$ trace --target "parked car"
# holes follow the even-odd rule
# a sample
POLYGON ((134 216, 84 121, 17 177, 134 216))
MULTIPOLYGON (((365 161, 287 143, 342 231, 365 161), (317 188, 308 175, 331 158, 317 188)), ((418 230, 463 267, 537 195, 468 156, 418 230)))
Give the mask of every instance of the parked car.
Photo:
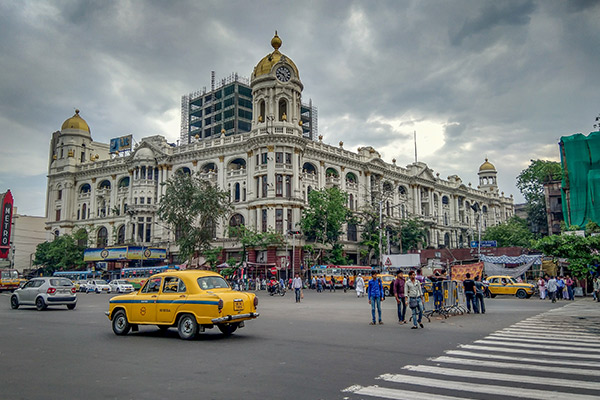
POLYGON ((226 336, 244 326, 244 322, 258 317, 257 309, 258 299, 254 293, 234 291, 222 276, 212 271, 187 270, 165 272, 151 276, 139 291, 124 295, 115 296, 109 300, 109 311, 105 313, 112 322, 112 329, 116 335, 126 335, 130 330, 137 331, 139 325, 157 325, 162 331, 176 326, 181 339, 192 339, 199 333, 216 326, 226 336))
POLYGON ((517 297, 522 299, 529 298, 535 293, 535 285, 524 282, 520 283, 508 276, 491 276, 487 278, 490 295, 493 298, 501 294, 515 295, 517 297))
POLYGON ((109 293, 111 292, 111 288, 105 280, 96 279, 98 280, 89 280, 86 286, 86 291, 87 293, 91 292, 100 293, 109 293))
POLYGON ((118 293, 128 293, 134 291, 134 288, 132 284, 125 280, 112 280, 109 284, 111 291, 114 291, 118 293))
POLYGON ((74 282, 74 285, 76 289, 76 291, 81 292, 86 292, 87 290, 87 281, 85 280, 78 280, 74 282))
POLYGON ((40 312, 49 306, 60 305, 66 305, 69 310, 73 310, 76 306, 77 299, 76 294, 76 290, 73 284, 69 279, 56 277, 40 277, 29 280, 22 288, 16 289, 12 295, 10 301, 12 309, 17 309, 23 305, 28 305, 35 306, 40 312))

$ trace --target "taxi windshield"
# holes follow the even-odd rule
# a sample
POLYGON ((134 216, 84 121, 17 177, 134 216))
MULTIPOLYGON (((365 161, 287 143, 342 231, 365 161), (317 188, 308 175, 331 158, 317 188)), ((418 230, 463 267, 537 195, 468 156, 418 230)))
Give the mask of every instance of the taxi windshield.
POLYGON ((219 276, 210 276, 206 277, 201 277, 197 279, 198 284, 201 290, 206 290, 216 289, 223 288, 229 288, 229 286, 225 279, 219 276))

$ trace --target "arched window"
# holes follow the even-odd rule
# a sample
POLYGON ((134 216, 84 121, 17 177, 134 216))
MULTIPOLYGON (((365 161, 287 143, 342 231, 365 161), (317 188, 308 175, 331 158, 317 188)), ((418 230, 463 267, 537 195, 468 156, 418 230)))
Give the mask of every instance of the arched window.
POLYGON ((486 207, 485 204, 482 208, 482 212, 485 213, 489 212, 488 211, 487 205, 486 207))
POLYGON ((446 248, 449 248, 450 246, 450 237, 449 233, 446 233, 444 236, 444 244, 446 248))
POLYGON ((235 214, 230 218, 229 222, 229 226, 231 227, 235 227, 244 226, 245 224, 245 220, 242 214, 235 214))
POLYGON ((246 167, 246 162, 244 159, 240 158, 236 158, 229 163, 228 168, 230 170, 236 170, 245 169, 246 167))
POLYGON ((60 234, 59 230, 55 230, 54 233, 54 239, 58 238, 60 234))
POLYGON ((83 220, 87 218, 87 206, 85 203, 82 205, 81 214, 81 219, 83 220))
POLYGON ((303 171, 304 172, 308 174, 316 174, 316 167, 312 164, 308 162, 305 162, 302 167, 303 171))
POLYGON ((259 105, 259 118, 258 122, 265 122, 266 113, 265 112, 265 102, 264 100, 260 100, 259 105))
POLYGON ((407 190, 406 187, 402 186, 399 186, 398 190, 400 195, 405 195, 407 194, 407 190))
POLYGON ((346 174, 346 182, 351 183, 357 183, 357 178, 355 174, 351 172, 350 172, 346 174))
POLYGON ((89 193, 91 191, 91 187, 88 183, 81 185, 79 192, 82 194, 89 193))
POLYGON ((117 244, 124 244, 125 242, 125 225, 121 225, 118 229, 117 234, 117 244))
POLYGON ((109 180, 104 180, 100 183, 99 188, 100 189, 105 189, 109 190, 111 189, 111 185, 109 180))
POLYGON ((353 194, 349 194, 349 209, 353 211, 354 209, 354 198, 353 194))
POLYGON ((98 230, 97 235, 97 246, 95 247, 101 248, 105 248, 108 244, 108 231, 106 227, 102 227, 98 230))
POLYGON ((287 101, 284 99, 280 99, 279 102, 279 116, 278 120, 281 121, 286 121, 288 117, 287 116, 288 112, 287 111, 287 101))
POLYGON ((357 241, 357 228, 356 224, 348 224, 347 235, 347 240, 350 241, 357 241))
POLYGON ((449 204, 449 200, 448 196, 443 195, 445 196, 442 197, 442 204, 447 205, 449 204))
POLYGON ((190 169, 187 167, 184 167, 177 169, 176 174, 183 174, 190 175, 191 173, 190 169))
POLYGON ((240 200, 240 185, 239 183, 235 183, 234 190, 234 202, 239 202, 240 200))
POLYGON ((218 170, 216 164, 211 162, 206 164, 202 167, 202 172, 204 173, 213 172, 217 172, 218 170))
POLYGON ((335 168, 330 167, 326 169, 326 176, 329 177, 335 177, 335 178, 339 177, 339 173, 338 172, 335 168))
POLYGON ((388 193, 393 191, 393 185, 389 182, 384 182, 383 187, 383 191, 388 193))
POLYGON ((124 177, 120 179, 118 183, 118 187, 120 188, 124 187, 128 187, 130 183, 130 178, 128 177, 124 177))

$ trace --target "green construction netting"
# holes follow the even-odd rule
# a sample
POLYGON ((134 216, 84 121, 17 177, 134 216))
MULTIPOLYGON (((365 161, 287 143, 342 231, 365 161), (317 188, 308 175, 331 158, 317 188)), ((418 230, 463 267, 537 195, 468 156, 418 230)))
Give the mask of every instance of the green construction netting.
POLYGON ((600 224, 600 131, 591 133, 587 137, 580 133, 574 135, 562 137, 560 141, 561 155, 561 162, 564 173, 562 183, 562 201, 565 220, 568 226, 577 225, 584 228, 587 222, 592 221, 600 224))

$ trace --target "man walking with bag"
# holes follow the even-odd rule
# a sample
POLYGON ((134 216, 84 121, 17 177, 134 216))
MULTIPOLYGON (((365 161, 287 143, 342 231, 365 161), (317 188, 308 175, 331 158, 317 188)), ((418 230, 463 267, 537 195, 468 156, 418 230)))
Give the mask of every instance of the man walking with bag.
POLYGON ((413 327, 410 329, 418 329, 417 323, 422 329, 425 326, 422 323, 422 317, 424 309, 424 304, 423 293, 422 289, 421 284, 415 277, 416 275, 414 271, 410 271, 409 275, 409 279, 406 281, 405 286, 404 293, 408 301, 408 305, 412 311, 413 327))
POLYGON ((295 292, 296 302, 296 303, 300 303, 301 301, 302 289, 303 285, 302 280, 299 275, 300 274, 296 273, 291 285, 295 292))

